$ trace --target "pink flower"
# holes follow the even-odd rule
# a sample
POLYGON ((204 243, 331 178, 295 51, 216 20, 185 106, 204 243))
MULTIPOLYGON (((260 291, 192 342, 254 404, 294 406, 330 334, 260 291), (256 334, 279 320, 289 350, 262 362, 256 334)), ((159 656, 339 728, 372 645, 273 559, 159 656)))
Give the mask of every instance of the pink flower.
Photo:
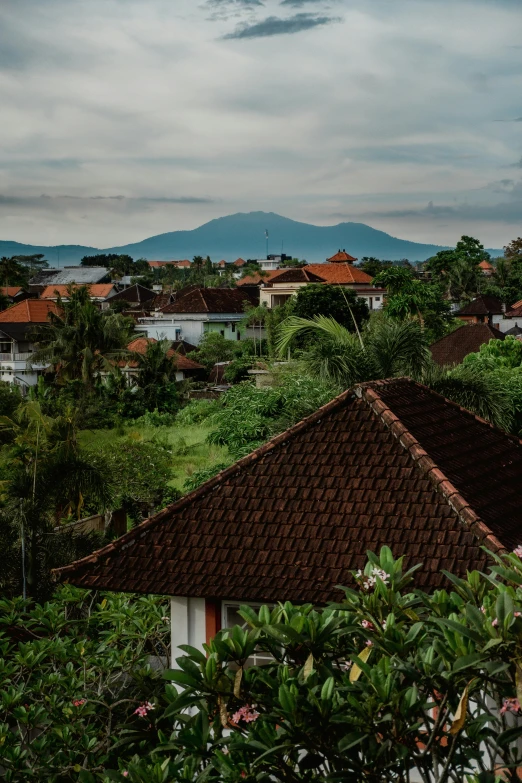
POLYGON ((73 702, 72 702, 75 707, 79 707, 86 703, 86 700, 84 699, 79 699, 77 700, 73 700, 73 702))
POLYGON ((122 774, 124 777, 128 777, 129 773, 127 770, 124 770, 122 773, 122 774))
POLYGON ((494 627, 498 626, 498 618, 494 618, 492 621, 492 626, 494 627))
POLYGON ((346 672, 350 670, 352 666, 352 662, 347 660, 341 663, 340 664, 340 668, 341 670, 346 672))
POLYGON ((369 631, 373 631, 375 630, 374 626, 371 622, 366 620, 362 620, 361 624, 363 628, 369 631))
POLYGON ((500 714, 505 714, 506 712, 510 712, 516 714, 521 711, 521 706, 517 698, 507 698, 504 699, 502 708, 500 710, 500 714))
POLYGON ((147 701, 147 702, 142 703, 134 712, 134 714, 136 714, 140 717, 146 717, 148 712, 151 710, 156 709, 154 705, 147 701))
POLYGON ((515 611, 514 614, 515 619, 517 617, 518 617, 522 616, 522 612, 518 611, 515 611))
POLYGON ((369 647, 373 646, 373 642, 371 640, 367 640, 366 642, 366 646, 369 647))
POLYGON ((518 545, 513 551, 513 553, 517 555, 520 558, 522 558, 522 545, 518 545))
POLYGON ((486 611, 484 606, 482 606, 481 605, 480 610, 483 614, 485 614, 485 610, 486 611))
POLYGON ((255 710, 253 706, 245 705, 232 715, 232 721, 237 724, 242 720, 246 723, 255 721, 259 717, 259 713, 255 710))

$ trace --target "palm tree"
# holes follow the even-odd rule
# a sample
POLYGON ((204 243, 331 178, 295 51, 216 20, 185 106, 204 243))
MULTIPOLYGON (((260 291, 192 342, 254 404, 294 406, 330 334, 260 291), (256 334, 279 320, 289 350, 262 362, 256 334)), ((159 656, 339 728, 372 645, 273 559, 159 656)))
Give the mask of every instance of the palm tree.
POLYGON ((16 257, 2 257, 0 260, 0 278, 7 288, 10 282, 18 281, 22 273, 22 267, 16 257))
POLYGON ((130 338, 132 331, 128 321, 120 314, 103 312, 96 307, 89 297, 88 289, 84 287, 76 289, 69 287, 67 301, 58 298, 58 313, 50 313, 48 323, 37 329, 34 337, 37 347, 32 357, 33 363, 48 363, 52 365, 61 383, 81 378, 88 388, 92 387, 95 377, 103 371, 112 371, 114 359, 125 354, 125 348, 130 338))
POLYGON ((485 374, 471 366, 460 366, 454 369, 438 368, 432 361, 423 327, 415 320, 397 321, 384 315, 373 318, 356 337, 333 319, 323 316, 306 319, 291 316, 280 325, 277 346, 279 355, 285 356, 295 337, 305 335, 316 339, 310 340, 303 356, 305 371, 312 375, 334 383, 342 390, 361 382, 408 375, 503 429, 509 429, 513 420, 513 403, 507 390, 499 379, 485 374))
POLYGON ((176 355, 172 348, 169 340, 165 339, 149 343, 145 352, 133 354, 132 358, 136 363, 139 371, 136 377, 136 383, 144 392, 147 408, 152 409, 157 408, 168 390, 169 402, 173 402, 177 396, 172 385, 176 380, 176 355))

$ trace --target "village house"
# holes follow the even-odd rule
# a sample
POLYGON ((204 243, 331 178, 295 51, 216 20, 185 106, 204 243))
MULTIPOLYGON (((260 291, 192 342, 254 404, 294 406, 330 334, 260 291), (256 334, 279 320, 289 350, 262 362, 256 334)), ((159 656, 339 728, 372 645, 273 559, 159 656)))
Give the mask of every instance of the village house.
POLYGON ((487 344, 492 339, 504 340, 506 335, 490 324, 476 324, 472 323, 461 327, 433 343, 430 347, 433 360, 440 366, 454 366, 460 364, 468 354, 478 352, 482 344, 487 344))
POLYGON ((351 572, 364 567, 368 550, 377 552, 387 544, 396 556, 404 555, 407 567, 423 563, 415 578, 417 586, 429 592, 447 583, 442 568, 464 577, 468 570, 487 568, 488 551, 500 553, 514 549, 520 542, 519 492, 522 481, 522 442, 505 433, 425 387, 405 378, 360 384, 331 402, 99 551, 57 571, 58 578, 84 588, 171 596, 172 659, 182 643, 199 647, 221 628, 236 624, 238 606, 288 601, 320 605, 342 598, 338 585, 355 586, 351 572))
POLYGON ((50 312, 58 312, 57 306, 53 301, 32 299, 25 299, 0 313, 0 380, 19 386, 24 396, 30 387, 36 385, 39 377, 46 369, 46 365, 36 365, 30 363, 34 348, 31 337, 35 327, 46 323, 50 312))
MULTIPOLYGON (((205 374, 205 368, 200 364, 190 359, 183 353, 177 353, 174 343, 166 354, 171 358, 176 367, 175 380, 180 381, 192 378, 194 379, 203 378, 205 374)), ((127 346, 127 350, 133 354, 145 355, 148 347, 151 343, 156 343, 157 339, 140 336, 131 341, 127 346)), ((119 361, 119 366, 123 374, 130 380, 136 377, 139 372, 139 365, 137 360, 132 356, 119 361)))
POLYGON ((502 303, 497 297, 480 295, 453 314, 461 320, 467 323, 482 323, 494 325, 498 328, 498 323, 502 318, 505 309, 502 303))
POLYGON ((28 297, 28 295, 21 286, 0 286, 0 296, 3 296, 8 301, 9 305, 14 304, 28 297))
POLYGON ((519 330, 522 326, 522 301, 518 301, 503 314, 502 317, 498 317, 496 325, 498 329, 499 329, 506 334, 511 334, 518 336, 521 332, 519 330))
POLYGON ((45 288, 58 285, 63 286, 74 284, 79 286, 84 285, 91 285, 103 283, 111 283, 111 278, 110 271, 104 267, 72 266, 68 266, 61 268, 49 268, 40 270, 33 276, 29 282, 29 293, 40 295, 45 288))
MULTIPOLYGON (((244 317, 245 305, 254 305, 260 303, 256 291, 237 289, 192 287, 184 293, 178 294, 173 302, 155 314, 138 320, 137 328, 148 335, 157 339, 163 335, 173 340, 184 340, 197 346, 205 333, 216 332, 231 340, 241 340, 241 332, 238 324, 244 317)), ((249 335, 245 332, 244 337, 249 335)))
POLYGON ((479 267, 482 273, 486 277, 492 277, 495 273, 495 268, 488 260, 484 260, 479 263, 479 267))
POLYGON ((137 283, 120 291, 114 293, 105 300, 101 309, 107 309, 117 302, 125 302, 129 308, 147 308, 151 301, 158 297, 156 292, 137 283))
POLYGON ((362 298, 367 302, 369 310, 380 310, 383 306, 386 289, 373 286, 373 278, 347 260, 357 261, 344 251, 340 251, 324 263, 310 264, 297 268, 267 272, 248 276, 237 282, 240 287, 258 285, 260 294, 260 303, 265 305, 270 309, 283 304, 301 288, 311 283, 342 286, 355 290, 358 296, 362 298))

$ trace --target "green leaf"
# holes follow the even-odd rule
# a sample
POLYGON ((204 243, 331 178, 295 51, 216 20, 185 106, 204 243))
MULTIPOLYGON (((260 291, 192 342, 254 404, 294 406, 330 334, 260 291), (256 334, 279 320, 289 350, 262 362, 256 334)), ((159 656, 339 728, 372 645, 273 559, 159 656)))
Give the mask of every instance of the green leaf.
POLYGON ((512 599, 507 592, 503 591, 498 594, 495 607, 496 613, 500 626, 503 627, 508 614, 514 615, 514 607, 512 599))
POLYGON ((335 682, 334 677, 330 676, 325 682, 322 687, 321 692, 321 700, 325 701, 329 700, 333 694, 335 682))
POLYGON ((165 670, 162 675, 163 679, 164 679, 176 682, 180 684, 195 688, 199 687, 200 683, 196 680, 184 672, 179 670, 165 670))
POLYGON ((341 739, 338 744, 339 751, 344 752, 361 743, 365 739, 367 735, 363 733, 356 732, 352 732, 341 739))

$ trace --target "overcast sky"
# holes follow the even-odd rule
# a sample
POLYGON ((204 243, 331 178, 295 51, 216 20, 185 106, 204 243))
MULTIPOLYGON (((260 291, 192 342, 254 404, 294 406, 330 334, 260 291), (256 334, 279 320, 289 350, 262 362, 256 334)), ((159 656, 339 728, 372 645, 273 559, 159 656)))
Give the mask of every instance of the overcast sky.
POLYGON ((453 244, 463 232, 478 236, 488 247, 499 247, 522 233, 522 2, 518 0, 167 0, 0 0, 0 238, 43 244, 74 243, 106 247, 173 230, 193 228, 210 219, 239 211, 264 210, 320 225, 357 220, 410 240, 453 244))

